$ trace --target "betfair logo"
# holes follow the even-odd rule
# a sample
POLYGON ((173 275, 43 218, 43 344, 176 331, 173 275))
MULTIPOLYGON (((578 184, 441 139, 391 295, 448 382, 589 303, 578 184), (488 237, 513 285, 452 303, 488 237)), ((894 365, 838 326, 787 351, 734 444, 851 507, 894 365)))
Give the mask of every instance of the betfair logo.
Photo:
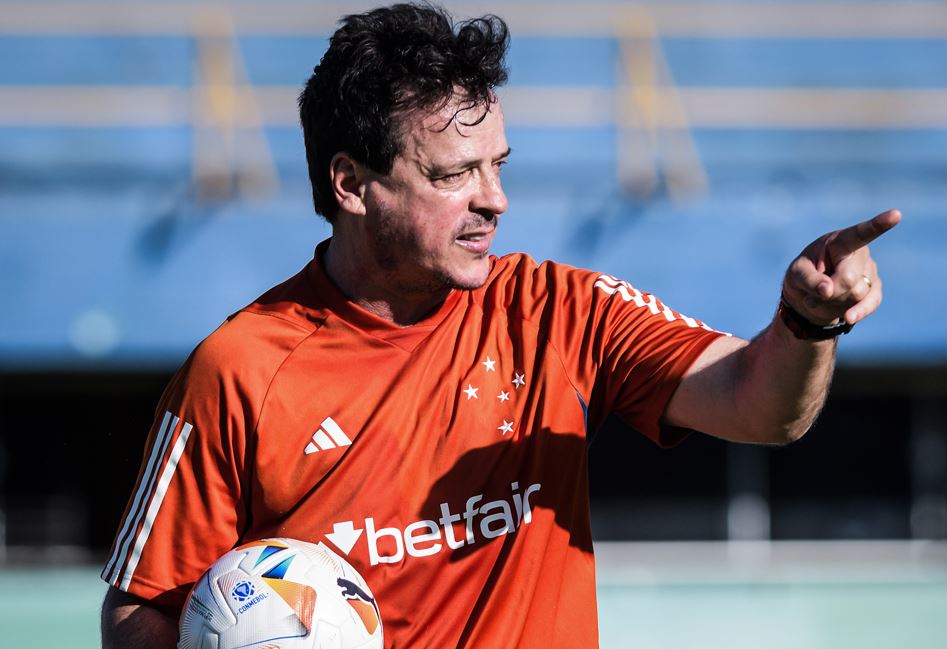
POLYGON ((306 446, 305 451, 307 455, 321 451, 325 451, 341 447, 349 446, 352 442, 335 421, 331 417, 327 417, 321 424, 319 429, 312 436, 312 441, 306 446))
POLYGON ((454 550, 515 532, 523 525, 531 523, 534 510, 529 498, 541 489, 541 483, 531 484, 521 491, 518 482, 512 482, 510 498, 484 502, 483 493, 467 498, 463 510, 452 511, 448 502, 440 503, 440 516, 435 519, 414 521, 403 528, 393 527, 377 527, 374 517, 365 517, 363 527, 357 527, 352 520, 334 523, 332 532, 324 535, 345 554, 349 556, 364 531, 370 565, 400 563, 408 555, 412 557, 424 557, 437 554, 445 549, 454 550))

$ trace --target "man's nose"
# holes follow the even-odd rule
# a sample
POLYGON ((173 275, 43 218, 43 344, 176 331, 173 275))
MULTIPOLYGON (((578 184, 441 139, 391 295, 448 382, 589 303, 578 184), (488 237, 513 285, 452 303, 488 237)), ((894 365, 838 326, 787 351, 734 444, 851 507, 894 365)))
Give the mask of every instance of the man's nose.
POLYGON ((495 170, 491 170, 491 172, 481 175, 481 180, 479 189, 474 199, 474 204, 471 206, 473 211, 478 212, 487 211, 495 215, 499 215, 505 212, 508 207, 508 201, 502 186, 499 173, 495 170))

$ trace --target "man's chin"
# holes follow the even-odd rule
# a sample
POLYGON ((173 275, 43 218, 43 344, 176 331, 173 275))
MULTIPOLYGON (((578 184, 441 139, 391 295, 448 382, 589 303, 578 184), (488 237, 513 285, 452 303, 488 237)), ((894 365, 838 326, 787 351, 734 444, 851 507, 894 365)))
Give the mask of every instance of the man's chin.
POLYGON ((450 283, 452 288, 464 290, 475 290, 481 288, 486 282, 489 276, 490 266, 489 259, 485 257, 476 266, 463 273, 451 273, 450 283))
POLYGON ((486 282, 486 277, 482 281, 469 281, 455 282, 452 286, 452 288, 462 290, 476 290, 482 287, 486 282))

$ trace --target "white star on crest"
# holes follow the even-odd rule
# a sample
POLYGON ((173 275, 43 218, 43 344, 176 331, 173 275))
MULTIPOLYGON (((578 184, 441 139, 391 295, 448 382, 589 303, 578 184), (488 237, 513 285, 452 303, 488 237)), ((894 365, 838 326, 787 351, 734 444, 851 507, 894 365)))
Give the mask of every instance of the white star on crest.
POLYGON ((525 374, 521 374, 514 372, 514 376, 513 383, 517 389, 525 385, 525 374))
POLYGON ((496 361, 492 360, 488 355, 486 360, 481 363, 486 367, 486 371, 495 371, 495 365, 496 361))
POLYGON ((503 425, 499 426, 498 430, 502 431, 502 435, 512 432, 513 426, 513 422, 507 422, 504 418, 503 425))
POLYGON ((468 384, 468 388, 462 391, 467 394, 468 401, 473 398, 478 398, 477 393, 479 389, 474 387, 470 384, 468 384))
POLYGON ((507 401, 510 399, 509 394, 508 392, 502 391, 501 391, 497 398, 502 402, 507 401))

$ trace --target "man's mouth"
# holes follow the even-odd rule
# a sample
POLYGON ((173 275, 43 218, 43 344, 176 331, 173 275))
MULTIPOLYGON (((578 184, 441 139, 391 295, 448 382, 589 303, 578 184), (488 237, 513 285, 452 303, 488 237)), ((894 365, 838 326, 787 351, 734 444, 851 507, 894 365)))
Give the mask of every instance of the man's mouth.
POLYGON ((462 247, 471 252, 482 254, 488 251, 491 242, 494 230, 478 230, 464 233, 455 238, 455 242, 462 247))

